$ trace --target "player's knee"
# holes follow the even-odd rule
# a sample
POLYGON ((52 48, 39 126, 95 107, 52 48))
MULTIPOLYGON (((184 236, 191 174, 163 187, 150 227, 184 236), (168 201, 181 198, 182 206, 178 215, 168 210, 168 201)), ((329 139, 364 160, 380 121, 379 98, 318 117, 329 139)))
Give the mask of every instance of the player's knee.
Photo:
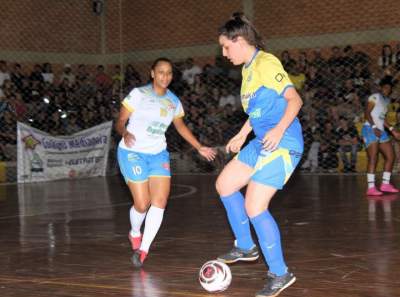
POLYGON ((135 202, 134 206, 136 210, 137 211, 141 213, 143 213, 147 211, 150 206, 150 203, 148 202, 135 202))
POLYGON ((250 203, 246 203, 247 201, 245 203, 245 208, 247 216, 251 218, 255 217, 261 213, 262 211, 262 209, 259 209, 258 206, 250 203))
POLYGON ((220 176, 216 179, 215 187, 219 195, 224 196, 225 196, 229 194, 228 191, 228 184, 224 178, 220 176))
POLYGON ((158 208, 165 209, 167 204, 167 197, 162 197, 158 198, 152 199, 151 204, 152 205, 158 208))

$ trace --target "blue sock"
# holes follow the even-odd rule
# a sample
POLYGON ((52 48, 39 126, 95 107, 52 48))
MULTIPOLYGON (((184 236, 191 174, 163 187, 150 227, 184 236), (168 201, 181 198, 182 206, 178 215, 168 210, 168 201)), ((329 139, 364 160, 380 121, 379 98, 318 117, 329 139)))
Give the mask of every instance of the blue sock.
POLYGON ((252 248, 255 245, 251 236, 249 219, 246 213, 243 195, 239 191, 227 196, 221 197, 221 201, 222 201, 226 210, 229 222, 235 236, 236 240, 236 246, 241 249, 247 250, 252 248))
POLYGON ((268 210, 265 211, 257 216, 250 219, 255 229, 262 252, 267 263, 269 267, 269 271, 278 276, 281 276, 287 273, 287 267, 284 261, 283 256, 281 245, 280 234, 278 227, 274 219, 268 210))

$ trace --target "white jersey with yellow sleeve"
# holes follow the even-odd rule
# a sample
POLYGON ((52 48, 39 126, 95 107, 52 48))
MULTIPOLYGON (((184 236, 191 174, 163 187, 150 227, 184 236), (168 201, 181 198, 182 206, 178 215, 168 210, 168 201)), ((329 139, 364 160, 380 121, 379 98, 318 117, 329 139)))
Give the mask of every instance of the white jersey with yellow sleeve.
MULTIPOLYGON (((384 124, 387 112, 388 112, 388 106, 390 102, 390 99, 386 97, 379 93, 373 93, 368 99, 368 103, 373 101, 374 105, 374 106, 371 112, 371 116, 373 120, 374 123, 379 130, 383 131, 384 129, 384 124)), ((366 120, 365 125, 369 125, 371 124, 367 121, 366 120)))
POLYGON ((166 149, 167 145, 166 141, 165 132, 173 120, 184 116, 184 111, 181 103, 177 96, 168 89, 164 96, 159 96, 155 93, 151 84, 145 86, 133 89, 123 101, 122 104, 131 114, 126 128, 128 132, 134 135, 136 140, 134 145, 131 147, 126 146, 123 137, 118 145, 125 149, 137 152, 151 154, 156 154, 166 149))

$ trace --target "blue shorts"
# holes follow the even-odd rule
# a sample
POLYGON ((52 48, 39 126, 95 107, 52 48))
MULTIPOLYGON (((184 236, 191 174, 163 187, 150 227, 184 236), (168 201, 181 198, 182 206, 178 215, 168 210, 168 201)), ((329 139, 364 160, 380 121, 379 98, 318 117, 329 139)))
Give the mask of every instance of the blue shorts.
POLYGON ((170 168, 170 160, 168 151, 165 150, 157 154, 148 154, 136 152, 128 150, 118 147, 118 161, 121 173, 124 177, 126 182, 130 181, 138 183, 147 181, 149 177, 171 177, 170 168))
POLYGON ((381 136, 378 138, 375 134, 371 126, 369 125, 363 125, 361 133, 364 141, 365 146, 367 147, 372 143, 379 142, 377 143, 382 143, 390 141, 390 137, 386 131, 381 131, 381 136))
POLYGON ((274 151, 271 152, 263 150, 261 142, 257 139, 253 139, 240 151, 236 157, 236 159, 255 169, 251 177, 251 180, 281 190, 288 180, 301 159, 303 150, 298 148, 294 149, 279 147, 274 151))

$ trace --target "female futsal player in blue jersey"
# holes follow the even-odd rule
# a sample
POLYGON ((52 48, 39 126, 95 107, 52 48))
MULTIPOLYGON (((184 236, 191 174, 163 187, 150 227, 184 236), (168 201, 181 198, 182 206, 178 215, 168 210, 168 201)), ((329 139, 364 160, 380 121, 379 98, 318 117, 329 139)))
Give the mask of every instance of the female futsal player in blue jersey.
POLYGON ((180 101, 168 88, 172 78, 172 64, 167 58, 159 58, 153 64, 151 70, 152 84, 133 89, 123 101, 119 117, 116 124, 116 130, 122 137, 118 147, 118 163, 132 195, 134 204, 130 210, 131 231, 129 233, 129 238, 134 254, 132 259, 134 266, 141 267, 148 253, 151 244, 160 228, 170 189, 170 165, 169 154, 166 149, 166 143, 165 132, 172 122, 180 135, 189 143, 205 158, 210 161, 214 159, 216 153, 213 149, 201 145, 188 128, 183 121, 184 111, 180 101), (144 219, 145 223, 143 237, 140 230, 144 219))
POLYGON ((270 201, 278 189, 282 189, 299 162, 303 151, 303 142, 302 131, 297 115, 302 105, 302 101, 292 84, 280 61, 273 55, 265 52, 261 38, 254 26, 241 14, 237 13, 219 29, 219 42, 222 48, 223 55, 229 59, 234 65, 244 64, 242 71, 241 102, 248 118, 238 134, 229 141, 226 147, 227 152, 238 152, 237 156, 227 164, 217 179, 216 187, 227 213, 228 219, 236 239, 233 250, 217 258, 226 263, 240 261, 255 261, 259 256, 258 250, 251 236, 250 229, 250 222, 255 229, 262 252, 269 268, 267 282, 263 289, 256 294, 257 297, 276 296, 283 290, 295 282, 296 278, 289 270, 284 260, 281 245, 280 234, 277 224, 268 209, 270 201), (248 135, 253 130, 256 137, 241 149, 248 135), (239 189, 247 185, 245 200, 239 189))

